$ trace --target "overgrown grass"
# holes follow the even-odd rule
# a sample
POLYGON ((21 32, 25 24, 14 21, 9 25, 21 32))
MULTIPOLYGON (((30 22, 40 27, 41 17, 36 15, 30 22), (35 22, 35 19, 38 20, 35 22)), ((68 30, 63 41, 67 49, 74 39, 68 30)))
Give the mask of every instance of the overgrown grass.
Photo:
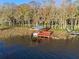
MULTIPOLYGON (((22 36, 31 35, 31 33, 33 32, 32 28, 31 30, 28 30, 32 27, 22 26, 11 26, 13 27, 9 26, 0 26, 0 38, 6 38, 16 36, 14 37, 18 36, 22 36)), ((66 29, 53 29, 52 27, 51 31, 54 31, 55 36, 62 37, 64 38, 66 35, 67 34, 66 29)), ((79 31, 79 29, 75 29, 75 31, 79 31)))
POLYGON ((0 26, 0 30, 3 30, 8 29, 13 27, 10 26, 0 26))

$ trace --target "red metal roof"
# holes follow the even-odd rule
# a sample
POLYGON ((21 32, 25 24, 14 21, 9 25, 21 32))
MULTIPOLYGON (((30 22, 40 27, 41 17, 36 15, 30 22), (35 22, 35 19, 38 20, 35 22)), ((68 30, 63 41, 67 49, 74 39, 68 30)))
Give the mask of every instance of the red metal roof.
POLYGON ((43 32, 39 32, 38 35, 39 36, 45 37, 49 37, 51 34, 51 32, 47 31, 41 31, 43 32))

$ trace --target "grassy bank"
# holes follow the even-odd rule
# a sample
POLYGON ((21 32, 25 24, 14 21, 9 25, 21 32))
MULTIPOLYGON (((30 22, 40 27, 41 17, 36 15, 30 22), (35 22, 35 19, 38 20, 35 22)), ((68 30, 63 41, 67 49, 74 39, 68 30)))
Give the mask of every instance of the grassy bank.
MULTIPOLYGON (((4 28, 0 29, 0 38, 3 39, 10 38, 18 36, 25 36, 28 35, 29 37, 34 30, 30 28, 24 27, 12 27, 10 28, 4 28), (2 30, 3 29, 5 30, 2 30)), ((51 29, 51 31, 55 32, 54 33, 54 36, 59 37, 63 39, 65 38, 66 34, 66 32, 64 31, 60 31, 51 29)))
POLYGON ((0 38, 5 38, 17 36, 22 36, 29 35, 31 33, 28 28, 22 27, 12 27, 14 28, 9 28, 4 30, 0 30, 0 38))
MULTIPOLYGON (((30 28, 24 27, 3 27, 1 28, 0 29, 0 39, 21 39, 21 36, 24 40, 25 39, 28 37, 26 36, 30 36, 33 31, 34 33, 34 30, 30 28)), ((68 35, 68 34, 66 30, 60 30, 56 29, 58 30, 54 29, 51 29, 52 32, 53 30, 53 36, 54 36, 61 39, 66 39, 68 35)))

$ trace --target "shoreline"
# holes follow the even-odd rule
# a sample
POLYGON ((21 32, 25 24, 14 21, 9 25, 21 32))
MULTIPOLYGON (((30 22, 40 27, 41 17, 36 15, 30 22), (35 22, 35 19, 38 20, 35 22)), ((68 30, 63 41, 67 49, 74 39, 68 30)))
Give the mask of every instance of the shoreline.
MULTIPOLYGON (((0 38, 1 38, 5 39, 14 37, 19 36, 30 36, 32 32, 36 31, 30 28, 24 27, 14 27, 12 28, 7 29, 3 30, 0 30, 0 38)), ((66 39, 68 34, 66 31, 56 31, 52 29, 50 29, 54 32, 53 35, 54 36, 61 39, 66 39)))

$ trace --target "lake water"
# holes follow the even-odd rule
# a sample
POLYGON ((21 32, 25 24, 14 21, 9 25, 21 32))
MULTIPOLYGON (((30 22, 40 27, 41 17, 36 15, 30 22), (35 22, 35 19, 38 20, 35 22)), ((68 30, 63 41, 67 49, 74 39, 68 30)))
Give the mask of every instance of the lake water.
POLYGON ((44 41, 40 43, 29 42, 23 41, 20 42, 15 40, 13 43, 13 41, 11 42, 12 41, 6 42, 8 41, 2 41, 1 39, 0 44, 0 59, 79 59, 79 40, 69 41, 59 40, 55 40, 44 42, 44 41))

